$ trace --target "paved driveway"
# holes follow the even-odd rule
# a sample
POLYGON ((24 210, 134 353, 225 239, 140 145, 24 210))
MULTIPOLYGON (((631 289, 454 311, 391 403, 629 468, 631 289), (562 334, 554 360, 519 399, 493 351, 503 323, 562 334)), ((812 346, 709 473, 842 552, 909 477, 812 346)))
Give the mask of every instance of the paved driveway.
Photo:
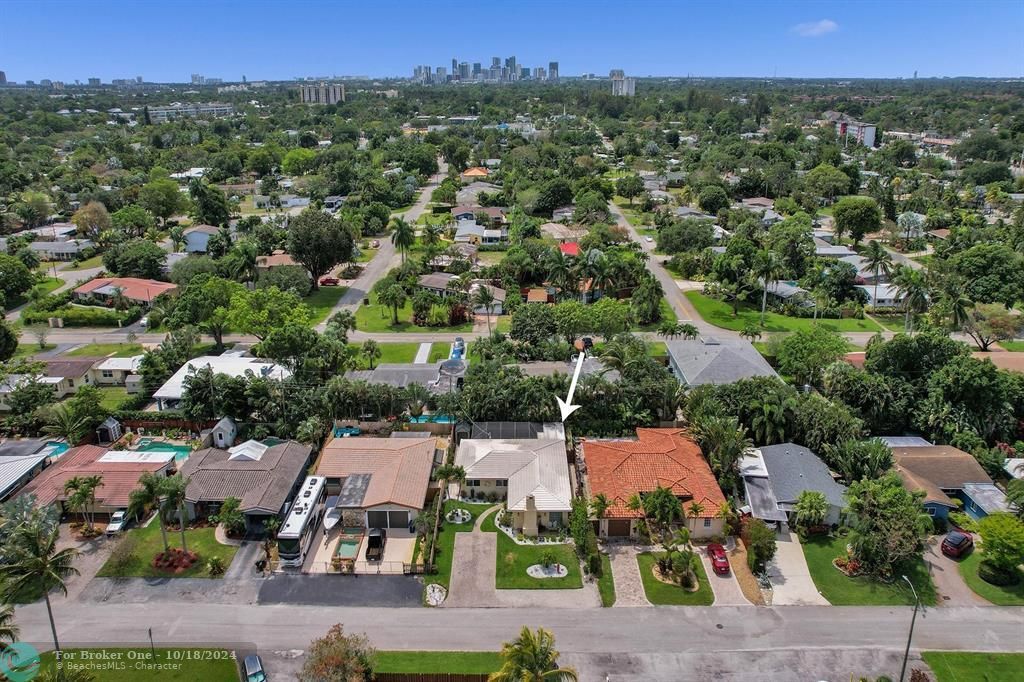
POLYGON ((645 549, 629 544, 608 544, 606 548, 610 558, 616 597, 614 607, 636 607, 651 606, 645 595, 636 555, 645 549))
MULTIPOLYGON (((705 547, 698 545, 697 550, 701 558, 702 564, 715 597, 714 606, 722 606, 726 605, 735 606, 746 606, 751 605, 744 595, 732 571, 725 575, 720 575, 715 573, 705 547)), ((734 561, 734 557, 729 555, 730 562, 734 561)))
POLYGON ((942 554, 940 547, 942 536, 930 537, 924 556, 927 565, 936 587, 939 596, 938 603, 939 607, 958 606, 984 606, 991 605, 988 601, 979 596, 968 587, 959 573, 958 562, 942 554))
POLYGON ((784 527, 783 531, 777 533, 777 549, 775 557, 768 565, 767 569, 773 588, 772 605, 828 605, 829 603, 818 591, 812 579, 797 535, 784 527))

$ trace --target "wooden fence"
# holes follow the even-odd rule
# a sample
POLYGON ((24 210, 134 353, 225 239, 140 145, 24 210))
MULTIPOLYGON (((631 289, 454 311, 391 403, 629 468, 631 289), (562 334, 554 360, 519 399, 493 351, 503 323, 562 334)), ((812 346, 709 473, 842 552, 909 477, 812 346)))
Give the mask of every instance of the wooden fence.
POLYGON ((487 682, 489 675, 482 673, 410 673, 376 672, 374 677, 377 682, 487 682))

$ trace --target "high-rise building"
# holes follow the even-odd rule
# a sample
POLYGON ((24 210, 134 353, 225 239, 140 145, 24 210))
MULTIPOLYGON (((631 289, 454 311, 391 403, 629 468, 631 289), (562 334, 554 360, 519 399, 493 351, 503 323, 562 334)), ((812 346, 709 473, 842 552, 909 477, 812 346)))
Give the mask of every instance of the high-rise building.
POLYGON ((445 83, 447 80, 447 68, 439 65, 436 69, 436 75, 434 81, 438 83, 445 83))
POLYGON ((559 80, 559 64, 556 60, 549 63, 548 70, 548 80, 555 81, 559 80))
POLYGON ((299 86, 302 102, 310 104, 336 104, 340 102, 345 102, 345 89, 343 84, 330 84, 321 82, 317 85, 303 85, 299 86))
POLYGON ((204 84, 205 80, 201 74, 193 73, 191 76, 191 83, 194 85, 200 85, 204 84))
POLYGON ((471 65, 467 62, 462 62, 459 64, 458 71, 459 79, 467 81, 471 78, 471 65))
POLYGON ((480 62, 474 62, 472 66, 472 76, 474 80, 478 80, 481 78, 482 70, 482 66, 480 62))
POLYGON ((499 57, 492 57, 491 69, 492 68, 493 69, 497 68, 500 69, 501 65, 501 58, 499 57))
POLYGON ((458 73, 458 63, 457 59, 453 57, 451 61, 451 73, 454 78, 458 73))
POLYGON ((136 76, 136 83, 140 85, 143 84, 143 77, 141 76, 136 76))
POLYGON ((544 67, 534 67, 533 72, 533 79, 537 81, 542 81, 547 79, 547 73, 544 67))
POLYGON ((101 82, 101 78, 89 77, 87 83, 88 81, 88 86, 92 87, 96 87, 100 86, 101 82))
POLYGON ((623 70, 610 70, 610 75, 612 87, 612 96, 622 96, 631 97, 635 96, 636 79, 631 77, 625 77, 623 70))
POLYGON ((0 71, 0 85, 3 85, 7 83, 7 80, 6 75, 4 71, 0 71))
POLYGON ((529 67, 522 66, 519 70, 519 80, 528 80, 530 76, 530 71, 529 67))
POLYGON ((243 74, 241 80, 244 85, 247 81, 245 74, 244 76, 243 74))
POLYGON ((511 56, 505 59, 505 66, 507 70, 507 80, 517 80, 519 75, 519 70, 517 65, 516 56, 511 56))

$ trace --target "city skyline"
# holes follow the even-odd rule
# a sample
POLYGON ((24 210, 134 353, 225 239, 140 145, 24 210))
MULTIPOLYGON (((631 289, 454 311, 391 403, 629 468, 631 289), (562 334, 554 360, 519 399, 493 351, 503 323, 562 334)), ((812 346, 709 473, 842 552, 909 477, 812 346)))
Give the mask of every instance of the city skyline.
POLYGON ((368 6, 336 6, 304 1, 286 6, 271 2, 256 3, 267 11, 284 12, 292 18, 237 29, 239 18, 253 6, 232 1, 204 3, 185 1, 169 17, 155 6, 121 4, 107 0, 70 5, 46 0, 13 0, 5 5, 5 20, 0 32, 0 67, 13 82, 131 78, 141 73, 147 82, 186 82, 189 73, 212 73, 226 81, 293 79, 296 74, 364 75, 373 78, 410 78, 412 65, 449 65, 454 54, 516 55, 521 64, 546 67, 549 61, 558 60, 561 78, 621 68, 635 77, 660 76, 838 78, 871 78, 964 76, 1021 77, 1024 60, 1024 4, 993 1, 973 2, 969 13, 953 2, 884 4, 871 2, 858 4, 858 13, 842 2, 807 3, 782 1, 765 6, 734 2, 681 6, 638 1, 627 8, 634 21, 617 21, 611 13, 622 8, 607 2, 588 3, 586 13, 579 2, 567 1, 512 14, 482 7, 470 13, 444 11, 455 3, 436 2, 435 12, 412 16, 405 2, 383 2, 368 6), (116 50, 82 50, 71 58, 66 52, 37 49, 49 38, 53 13, 58 6, 63 20, 91 37, 95 44, 118 45, 116 50), (301 16, 315 11, 318 23, 340 22, 364 27, 368 41, 310 42, 301 16), (487 41, 466 47, 469 36, 492 35, 487 41), (651 27, 678 27, 678 31, 653 31, 651 27), (957 17, 954 31, 950 29, 949 15, 957 17), (440 37, 424 43, 423 36, 440 37))

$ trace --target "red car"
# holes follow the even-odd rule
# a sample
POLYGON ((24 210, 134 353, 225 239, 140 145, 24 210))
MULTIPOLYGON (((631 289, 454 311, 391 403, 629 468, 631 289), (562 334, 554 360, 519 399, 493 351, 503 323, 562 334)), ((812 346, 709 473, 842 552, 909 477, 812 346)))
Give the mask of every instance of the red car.
POLYGON ((964 556, 971 551, 974 545, 972 535, 956 530, 948 533, 942 542, 941 547, 941 551, 945 556, 956 559, 964 556))
POLYGON ((707 548, 707 552, 708 556, 711 561, 713 569, 716 574, 725 575, 729 573, 730 569, 728 560, 725 549, 721 544, 715 543, 710 543, 707 548))
POLYGON ((330 276, 324 276, 319 281, 320 286, 337 286, 340 284, 340 280, 336 277, 330 276))

